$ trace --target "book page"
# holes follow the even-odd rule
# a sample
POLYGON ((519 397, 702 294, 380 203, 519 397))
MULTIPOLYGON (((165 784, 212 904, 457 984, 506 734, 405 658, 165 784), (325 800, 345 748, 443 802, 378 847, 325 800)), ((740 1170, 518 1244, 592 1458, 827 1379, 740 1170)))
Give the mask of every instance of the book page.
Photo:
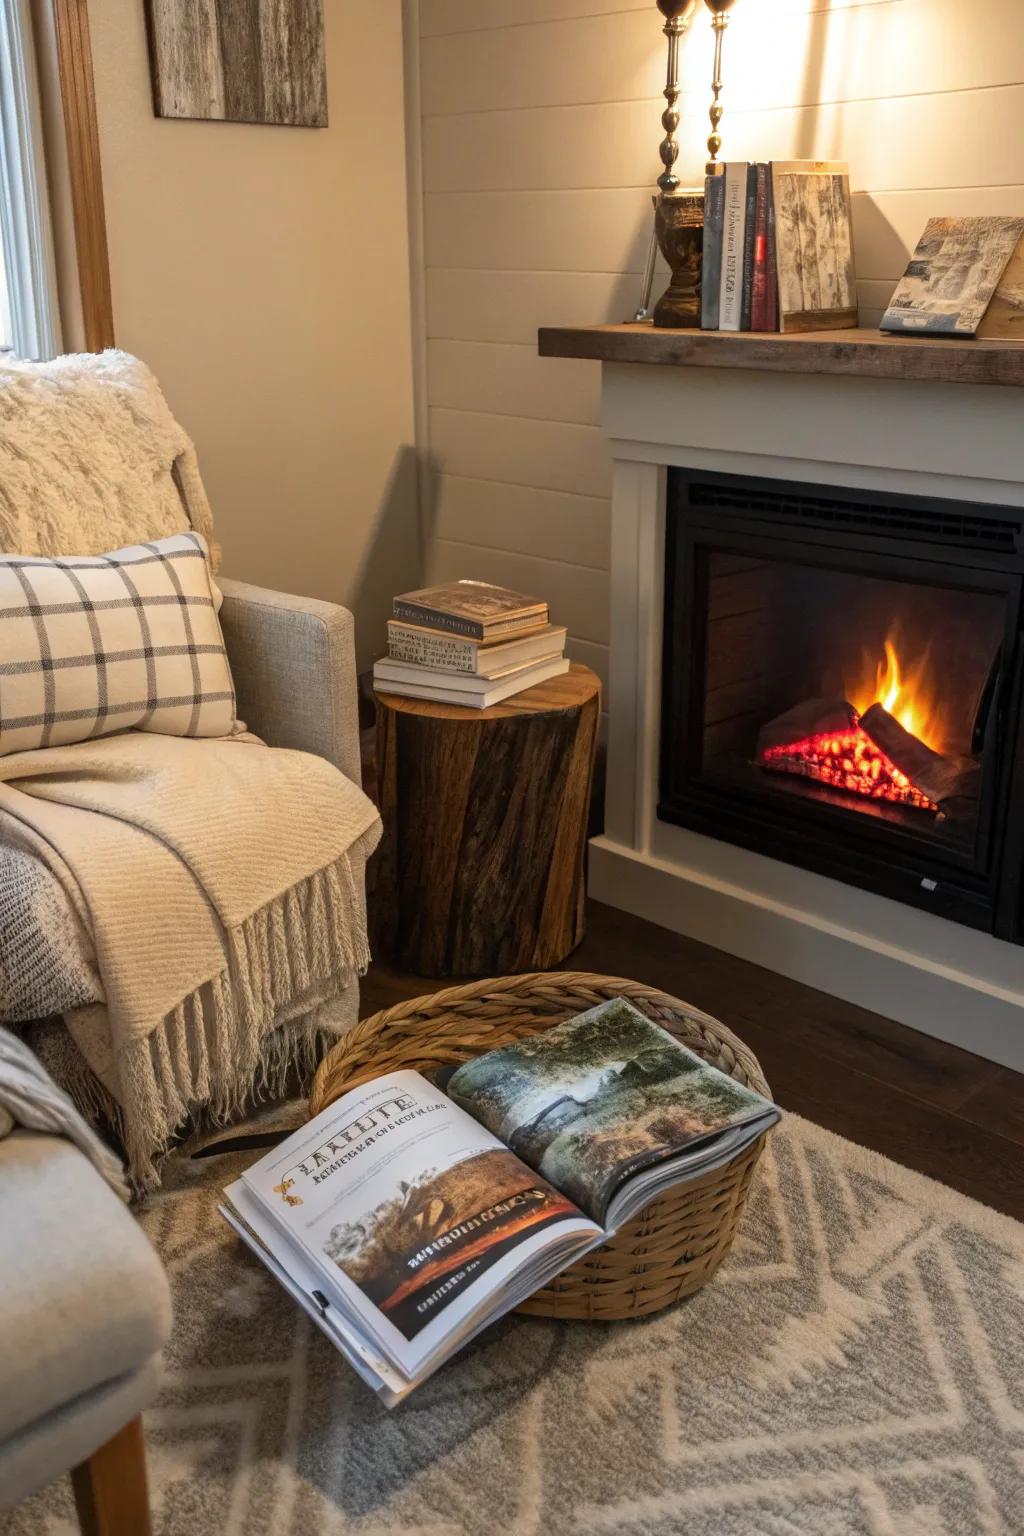
POLYGON ((760 1096, 703 1062, 625 1001, 616 998, 538 1035, 531 1036, 460 1066, 445 1084, 447 1093, 541 1175, 604 1226, 614 1197, 627 1181, 645 1169, 715 1137, 734 1125, 762 1120, 772 1107, 760 1096))
POLYGON ((447 1334, 458 1330, 490 1284, 503 1285, 518 1261, 534 1257, 538 1235, 552 1241, 561 1223, 589 1229, 576 1206, 417 1072, 396 1072, 345 1095, 243 1175, 243 1182, 284 1233, 314 1262, 337 1303, 353 1312, 404 1370, 414 1371, 447 1334))

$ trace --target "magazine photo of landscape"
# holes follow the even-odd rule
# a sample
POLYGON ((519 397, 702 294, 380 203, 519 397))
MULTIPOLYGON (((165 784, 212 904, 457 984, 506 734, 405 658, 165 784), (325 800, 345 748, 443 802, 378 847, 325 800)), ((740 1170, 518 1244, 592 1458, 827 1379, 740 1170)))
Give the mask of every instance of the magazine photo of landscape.
POLYGON ((508 1145, 510 1149, 603 1225, 609 1202, 626 1178, 702 1138, 759 1116, 766 1106, 760 1097, 702 1061, 622 999, 614 999, 540 1034, 527 1037, 459 1067, 444 1086, 449 1096, 508 1145))
POLYGON ((998 216, 930 218, 881 322, 883 331, 916 330, 972 336, 978 329, 1024 229, 1024 219, 998 216))
POLYGON ((495 1148, 465 1158, 447 1169, 426 1171, 412 1183, 401 1183, 398 1194, 367 1212, 360 1220, 335 1226, 324 1245, 324 1252, 392 1322, 407 1339, 411 1339, 471 1284, 523 1239, 563 1219, 580 1215, 574 1206, 505 1148, 495 1148))

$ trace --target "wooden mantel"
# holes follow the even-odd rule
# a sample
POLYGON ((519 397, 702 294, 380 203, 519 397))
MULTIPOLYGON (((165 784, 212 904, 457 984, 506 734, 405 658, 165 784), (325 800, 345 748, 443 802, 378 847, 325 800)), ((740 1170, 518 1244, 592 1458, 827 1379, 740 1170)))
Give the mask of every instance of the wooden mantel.
POLYGON ((1024 387, 1024 342, 961 339, 885 334, 866 328, 786 334, 655 329, 648 323, 541 329, 538 334, 541 356, 692 367, 723 368, 913 381, 1024 387))

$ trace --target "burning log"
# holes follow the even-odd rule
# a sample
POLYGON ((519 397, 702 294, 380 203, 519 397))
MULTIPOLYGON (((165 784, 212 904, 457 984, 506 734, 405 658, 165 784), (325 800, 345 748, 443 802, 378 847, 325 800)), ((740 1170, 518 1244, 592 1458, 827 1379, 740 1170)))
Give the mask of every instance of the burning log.
POLYGON ((758 736, 757 747, 758 761, 775 749, 789 748, 804 741, 824 736, 840 736, 856 727, 856 710, 846 700, 830 700, 814 698, 797 705, 763 726, 758 736))
POLYGON ((939 805, 953 798, 978 799, 980 787, 980 764, 972 758, 947 757, 937 753, 903 727, 881 704, 876 702, 869 707, 860 718, 860 729, 871 739, 882 754, 925 796, 939 805))
POLYGON ((948 758, 936 753, 902 727, 878 702, 860 716, 848 701, 815 699, 802 703, 767 724, 758 735, 757 763, 765 769, 806 777, 827 786, 873 799, 938 812, 946 800, 977 798, 980 767, 971 759, 948 758))

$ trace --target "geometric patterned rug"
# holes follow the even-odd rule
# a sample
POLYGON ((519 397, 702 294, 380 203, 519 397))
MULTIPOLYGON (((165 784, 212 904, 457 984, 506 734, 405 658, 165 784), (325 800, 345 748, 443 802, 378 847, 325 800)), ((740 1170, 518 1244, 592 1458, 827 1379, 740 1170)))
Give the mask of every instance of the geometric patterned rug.
MULTIPOLYGON (((173 1277, 177 1318, 161 1398, 145 1416, 156 1536, 548 1536, 994 1536, 1024 1536, 1024 1227, 946 1188, 790 1115, 771 1139, 734 1252, 713 1283, 687 1303, 647 1321, 600 1326, 512 1317, 491 1330, 395 1411, 386 1412, 229 1231, 214 1211, 218 1190, 257 1154, 174 1162, 142 1221, 173 1277)), ((66 1483, 57 1483, 0 1522, 6 1536, 69 1536, 77 1530, 66 1483)))

